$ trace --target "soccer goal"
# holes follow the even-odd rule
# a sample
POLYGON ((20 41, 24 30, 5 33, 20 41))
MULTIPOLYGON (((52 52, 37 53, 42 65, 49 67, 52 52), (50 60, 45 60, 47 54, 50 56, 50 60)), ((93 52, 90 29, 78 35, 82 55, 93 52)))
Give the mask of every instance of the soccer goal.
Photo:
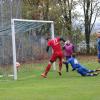
MULTIPOLYGON (((33 72, 30 71, 34 71, 34 66, 40 66, 35 64, 39 63, 41 67, 41 64, 42 62, 46 62, 45 61, 48 57, 47 53, 46 52, 46 38, 48 35, 52 37, 50 38, 54 38, 54 22, 52 21, 36 20, 17 19, 11 19, 11 24, 12 40, 13 56, 13 66, 14 76, 14 80, 18 80, 16 79, 20 76, 30 77, 32 73, 33 76, 33 72), (17 62, 20 64, 17 69, 16 64, 16 63, 17 62)), ((55 70, 55 65, 54 68, 55 70)), ((51 53, 50 51, 49 53, 51 53)), ((35 71, 34 73, 36 73, 35 71)), ((45 64, 44 65, 45 67, 45 64)), ((37 68, 38 70, 38 67, 37 68)))

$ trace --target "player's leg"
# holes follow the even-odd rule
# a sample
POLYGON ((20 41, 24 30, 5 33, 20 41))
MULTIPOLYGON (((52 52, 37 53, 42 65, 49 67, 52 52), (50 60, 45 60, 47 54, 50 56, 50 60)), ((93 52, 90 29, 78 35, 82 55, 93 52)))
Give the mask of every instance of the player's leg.
POLYGON ((69 67, 67 62, 65 66, 66 66, 66 72, 70 71, 69 70, 68 71, 69 67))
POLYGON ((98 51, 98 63, 100 63, 100 53, 98 51))
POLYGON ((85 71, 84 71, 81 67, 77 69, 77 72, 82 76, 86 76, 87 72, 85 71))
POLYGON ((52 64, 56 59, 56 57, 54 53, 51 57, 51 58, 44 72, 44 73, 41 74, 42 77, 46 78, 48 73, 50 70, 52 64))
POLYGON ((76 71, 80 74, 82 75, 80 76, 97 76, 99 74, 97 73, 88 73, 87 70, 86 70, 82 67, 83 68, 80 68, 76 71))
POLYGON ((97 76, 99 74, 97 73, 87 73, 86 76, 97 76))
POLYGON ((62 65, 63 61, 62 63, 63 57, 63 53, 61 51, 58 56, 59 60, 59 71, 58 72, 61 77, 62 74, 61 73, 62 69, 62 65))
MULTIPOLYGON (((68 72, 68 65, 67 61, 65 65, 66 69, 66 72, 68 72)), ((68 58, 66 55, 66 62, 68 58)))
POLYGON ((66 56, 66 65, 65 63, 66 68, 66 72, 68 72, 69 71, 69 67, 67 61, 71 56, 66 56))
POLYGON ((49 60, 49 62, 44 72, 44 73, 41 74, 41 77, 42 75, 45 79, 46 78, 49 71, 53 62, 50 62, 49 60))
MULTIPOLYGON (((95 72, 99 74, 100 74, 100 67, 96 68, 95 72)), ((98 51, 98 56, 97 54, 98 58, 98 63, 100 63, 100 51, 98 51)))
POLYGON ((59 71, 58 72, 61 77, 62 73, 61 75, 62 66, 62 58, 59 58, 59 71))
POLYGON ((90 70, 83 66, 82 65, 82 69, 84 72, 91 73, 95 72, 97 70, 90 70))

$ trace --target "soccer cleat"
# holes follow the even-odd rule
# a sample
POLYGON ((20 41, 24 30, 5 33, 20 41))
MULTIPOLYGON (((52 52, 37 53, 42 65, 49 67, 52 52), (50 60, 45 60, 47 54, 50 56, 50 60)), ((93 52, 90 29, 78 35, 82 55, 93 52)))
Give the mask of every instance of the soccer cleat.
POLYGON ((93 73, 93 76, 96 76, 100 73, 93 73))
POLYGON ((100 71, 100 68, 99 68, 97 69, 96 70, 96 71, 100 71))
POLYGON ((47 78, 47 76, 43 73, 40 75, 44 78, 47 78))
POLYGON ((58 72, 61 77, 62 74, 59 70, 58 72))

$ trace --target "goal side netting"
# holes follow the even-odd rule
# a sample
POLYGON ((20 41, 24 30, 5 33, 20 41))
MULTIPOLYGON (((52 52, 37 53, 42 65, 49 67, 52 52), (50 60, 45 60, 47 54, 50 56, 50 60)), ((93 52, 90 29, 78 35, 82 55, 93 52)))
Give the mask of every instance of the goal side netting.
MULTIPOLYGON (((35 72, 34 72, 34 68, 37 66, 38 71, 39 69, 38 66, 42 66, 46 65, 44 64, 48 57, 48 54, 46 52, 46 46, 47 40, 46 42, 46 38, 49 34, 51 37, 52 38, 54 38, 54 25, 53 21, 34 20, 17 19, 12 19, 11 22, 12 41, 12 47, 13 51, 12 49, 13 55, 13 65, 14 79, 17 80, 17 78, 31 77, 35 72), (16 62, 20 63, 20 67, 18 69, 16 66, 16 62), (41 65, 37 65, 38 64, 39 64, 41 65)), ((49 53, 51 53, 50 51, 49 53)), ((38 72, 37 73, 38 74, 38 72)))

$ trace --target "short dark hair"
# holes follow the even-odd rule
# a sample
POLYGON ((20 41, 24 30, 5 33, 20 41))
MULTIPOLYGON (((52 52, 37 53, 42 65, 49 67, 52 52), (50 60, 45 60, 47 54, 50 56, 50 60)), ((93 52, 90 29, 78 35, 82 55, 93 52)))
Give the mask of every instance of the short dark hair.
POLYGON ((50 38, 50 36, 49 36, 46 38, 47 42, 50 38))
POLYGON ((72 53, 72 57, 76 58, 74 57, 76 57, 76 53, 72 53))

